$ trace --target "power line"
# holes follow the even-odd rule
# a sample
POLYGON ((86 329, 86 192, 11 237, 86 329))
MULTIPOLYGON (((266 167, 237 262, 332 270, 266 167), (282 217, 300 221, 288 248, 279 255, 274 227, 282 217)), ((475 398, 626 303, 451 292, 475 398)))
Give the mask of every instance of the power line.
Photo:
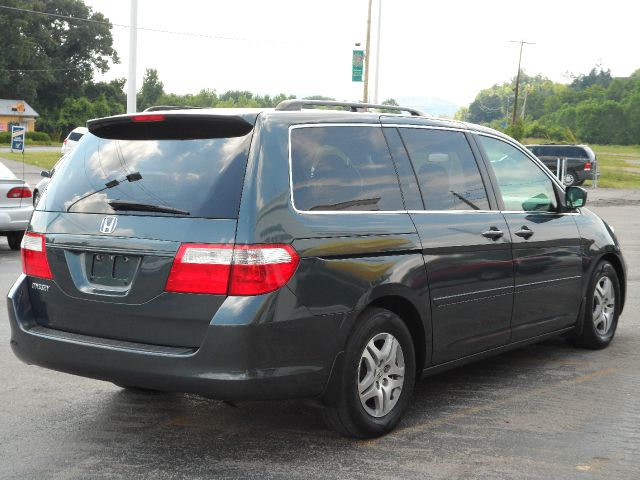
MULTIPOLYGON (((156 28, 144 27, 136 27, 137 30, 159 33, 186 36, 198 38, 204 38, 218 40, 238 41, 262 43, 277 43, 288 44, 293 42, 263 39, 254 39, 238 37, 232 37, 177 31, 156 28)), ((83 18, 66 15, 52 13, 0 5, 0 9, 40 15, 67 20, 79 21, 84 22, 126 28, 131 28, 130 25, 114 23, 109 21, 103 21, 83 18)))
POLYGON ((0 68, 0 72, 37 72, 60 71, 68 71, 80 69, 86 67, 82 67, 78 66, 79 67, 59 68, 36 69, 4 69, 0 68))

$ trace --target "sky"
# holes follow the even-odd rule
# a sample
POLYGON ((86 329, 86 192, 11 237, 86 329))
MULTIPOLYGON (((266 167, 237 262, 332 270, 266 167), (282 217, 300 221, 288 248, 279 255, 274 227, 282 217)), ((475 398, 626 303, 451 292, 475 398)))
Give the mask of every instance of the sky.
MULTIPOLYGON (((439 98, 460 105, 470 104, 480 90, 508 80, 517 74, 519 46, 514 40, 524 40, 535 44, 523 46, 522 67, 528 75, 541 74, 555 81, 569 83, 571 74, 587 73, 598 64, 616 76, 627 76, 640 67, 640 35, 637 20, 640 16, 640 6, 632 0, 610 0, 606 2, 589 0, 482 1, 382 0, 382 5, 378 100, 411 96, 439 98)), ((365 43, 368 0, 180 0, 138 0, 138 27, 188 33, 189 35, 138 30, 137 88, 141 85, 145 68, 156 68, 166 91, 179 94, 196 93, 204 87, 218 91, 245 90, 260 94, 324 95, 341 100, 362 99, 363 84, 351 82, 351 57, 355 42, 365 43)), ((97 75, 98 81, 127 76, 129 53, 129 29, 114 25, 112 33, 121 64, 113 66, 106 75, 97 75)), ((130 0, 84 0, 93 10, 101 12, 115 24, 130 25, 130 0)), ((374 99, 374 80, 378 0, 373 0, 372 45, 370 100, 374 99)))

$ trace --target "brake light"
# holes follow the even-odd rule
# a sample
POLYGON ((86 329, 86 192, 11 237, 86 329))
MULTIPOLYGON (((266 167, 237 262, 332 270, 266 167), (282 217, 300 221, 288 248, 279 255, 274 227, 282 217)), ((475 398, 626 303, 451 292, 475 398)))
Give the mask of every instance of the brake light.
POLYGON ((586 171, 590 171, 591 169, 591 162, 586 162, 584 165, 584 170, 586 171))
POLYGON ((22 198, 28 198, 32 197, 32 193, 29 187, 21 186, 23 187, 15 187, 10 190, 7 194, 7 198, 15 198, 13 199, 22 198))
POLYGON ((300 258, 291 246, 278 244, 270 245, 235 245, 195 244, 182 244, 176 255, 165 289, 171 292, 212 294, 245 296, 258 295, 279 289, 287 283, 295 271, 300 258))
POLYGON ((135 115, 131 117, 132 121, 135 122, 158 122, 163 121, 165 120, 165 116, 160 114, 146 114, 142 115, 135 115))
POLYGON ((53 277, 47 260, 44 235, 35 233, 27 232, 24 236, 21 245, 22 266, 23 272, 27 275, 48 279, 52 279, 53 277))

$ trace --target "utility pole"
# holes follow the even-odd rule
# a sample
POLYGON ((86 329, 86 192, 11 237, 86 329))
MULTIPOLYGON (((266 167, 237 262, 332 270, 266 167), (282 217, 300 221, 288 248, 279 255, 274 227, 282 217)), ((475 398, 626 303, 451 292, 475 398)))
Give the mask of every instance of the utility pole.
POLYGON ((377 32, 376 51, 375 74, 375 84, 373 98, 373 103, 378 104, 379 102, 378 93, 379 95, 379 82, 380 60, 380 54, 381 28, 382 6, 382 0, 378 0, 378 13, 377 32))
POLYGON ((369 0, 368 5, 368 10, 367 29, 365 51, 365 56, 364 60, 365 64, 365 71, 363 99, 363 103, 368 103, 369 97, 368 98, 369 76, 370 50, 371 19, 372 5, 372 0, 369 0))
POLYGON ((535 43, 523 41, 525 40, 518 41, 510 41, 510 43, 520 43, 520 49, 518 67, 517 77, 516 78, 515 95, 512 120, 512 125, 515 125, 517 116, 517 106, 519 89, 519 85, 521 69, 521 62, 523 46, 525 44, 533 45, 535 43))
POLYGON ((130 0, 130 20, 129 51, 129 69, 127 83, 127 113, 135 113, 137 109, 136 106, 136 74, 137 52, 137 10, 138 0, 130 0))

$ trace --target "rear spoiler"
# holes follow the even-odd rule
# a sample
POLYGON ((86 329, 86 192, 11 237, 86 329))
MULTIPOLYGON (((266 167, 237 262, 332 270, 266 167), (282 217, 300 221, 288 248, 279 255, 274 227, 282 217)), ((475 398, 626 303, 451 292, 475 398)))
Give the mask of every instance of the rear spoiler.
POLYGON ((188 113, 153 113, 149 112, 115 116, 89 120, 87 124, 89 132, 98 137, 106 139, 131 140, 186 140, 240 137, 250 133, 254 125, 239 115, 219 115, 188 113))

